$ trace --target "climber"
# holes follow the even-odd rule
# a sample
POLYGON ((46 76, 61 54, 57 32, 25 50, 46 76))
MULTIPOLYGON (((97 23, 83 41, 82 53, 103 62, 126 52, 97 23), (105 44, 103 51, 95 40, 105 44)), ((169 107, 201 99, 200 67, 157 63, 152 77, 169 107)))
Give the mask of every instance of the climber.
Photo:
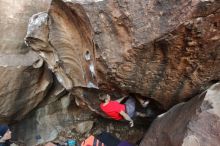
POLYGON ((11 132, 8 126, 9 125, 0 125, 0 146, 10 146, 10 142, 9 141, 11 138, 11 132))
MULTIPOLYGON (((100 105, 101 110, 107 115, 113 119, 118 120, 122 120, 123 118, 128 121, 129 121, 130 127, 133 127, 134 125, 134 123, 132 119, 133 118, 136 116, 144 117, 146 116, 142 113, 138 112, 135 111, 135 99, 132 97, 128 96, 127 98, 128 98, 124 104, 121 104, 121 102, 127 97, 125 96, 119 99, 112 101, 110 95, 106 94, 103 95, 99 96, 99 100, 100 99, 102 103, 100 105)), ((142 107, 146 108, 149 103, 149 101, 144 101, 143 99, 139 98, 136 99, 141 103, 142 107)))

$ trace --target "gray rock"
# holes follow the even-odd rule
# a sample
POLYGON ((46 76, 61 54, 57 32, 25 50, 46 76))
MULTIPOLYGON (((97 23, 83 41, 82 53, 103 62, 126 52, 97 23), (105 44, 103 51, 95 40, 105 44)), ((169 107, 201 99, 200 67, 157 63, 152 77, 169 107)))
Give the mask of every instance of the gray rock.
POLYGON ((93 126, 94 122, 95 121, 85 121, 83 122, 82 122, 76 125, 76 131, 81 134, 89 133, 93 126))
POLYGON ((162 115, 158 116, 156 120, 152 124, 149 129, 146 133, 140 145, 141 146, 148 146, 146 145, 155 146, 165 145, 174 146, 214 146, 219 145, 220 141, 219 137, 220 125, 220 83, 217 83, 212 86, 204 93, 192 99, 188 102, 179 104, 170 109, 170 110, 162 115))

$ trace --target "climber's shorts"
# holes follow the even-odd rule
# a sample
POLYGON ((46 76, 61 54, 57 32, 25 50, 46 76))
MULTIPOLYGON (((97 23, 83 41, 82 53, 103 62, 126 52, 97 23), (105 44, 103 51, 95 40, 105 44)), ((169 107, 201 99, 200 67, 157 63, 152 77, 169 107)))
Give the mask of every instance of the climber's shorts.
POLYGON ((136 116, 135 103, 135 99, 133 97, 129 97, 125 103, 124 103, 126 107, 126 113, 132 118, 134 118, 136 116))

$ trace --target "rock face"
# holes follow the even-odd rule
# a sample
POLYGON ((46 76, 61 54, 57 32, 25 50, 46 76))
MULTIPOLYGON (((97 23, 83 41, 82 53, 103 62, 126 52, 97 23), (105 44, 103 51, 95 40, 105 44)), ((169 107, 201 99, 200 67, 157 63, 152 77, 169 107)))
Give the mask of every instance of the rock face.
MULTIPOLYGON (((65 3, 59 0, 53 0, 48 13, 35 15, 31 19, 26 39, 27 44, 40 54, 49 65, 49 67, 56 75, 61 84, 69 91, 78 87, 97 88, 101 90, 131 93, 135 93, 156 100, 166 109, 177 103, 188 99, 205 89, 208 85, 220 79, 219 54, 219 9, 220 5, 219 1, 193 1, 189 0, 182 2, 164 1, 154 0, 146 1, 142 0, 137 2, 120 0, 118 1, 101 1, 99 2, 83 1, 83 5, 71 3, 65 3), (43 23, 38 26, 37 22, 48 14, 43 23)), ((78 97, 83 98, 79 93, 78 97)))
POLYGON ((1 106, 0 113, 1 113, 0 120, 2 122, 10 122, 22 119, 26 114, 27 114, 41 102, 45 96, 51 81, 51 78, 48 70, 42 70, 46 68, 38 69, 36 69, 30 66, 31 67, 21 67, 19 68, 15 67, 5 68, 1 68, 1 73, 0 77, 2 78, 1 83, 1 94, 0 98, 1 98, 0 102, 1 106))
POLYGON ((94 71, 94 66, 93 62, 94 58, 93 52, 93 46, 90 26, 81 7, 76 7, 76 11, 72 10, 61 1, 52 1, 52 3, 48 13, 42 13, 34 15, 30 20, 30 21, 26 38, 26 43, 39 53, 42 58, 46 61, 49 67, 55 74, 59 82, 68 90, 70 90, 74 87, 89 87, 90 84, 93 84, 92 81, 93 74, 90 75, 89 69, 94 71), (92 69, 90 69, 91 67, 92 64, 92 69))
MULTIPOLYGON (((1 17, 0 26, 2 34, 0 40, 0 67, 1 77, 0 104, 0 121, 11 122, 19 120, 36 107, 35 111, 31 112, 25 120, 15 126, 18 139, 24 140, 31 145, 40 142, 35 140, 35 136, 44 137, 44 141, 53 139, 59 134, 59 127, 63 128, 73 125, 78 127, 72 127, 80 133, 85 133, 81 129, 77 122, 77 118, 85 122, 92 121, 83 117, 91 116, 93 111, 100 114, 99 107, 98 94, 103 92, 111 93, 112 97, 118 98, 123 94, 132 93, 143 98, 150 98, 164 109, 168 109, 178 103, 190 99, 220 79, 220 21, 220 0, 188 0, 182 1, 164 0, 117 0, 113 1, 101 0, 66 0, 66 3, 60 0, 37 0, 26 0, 20 1, 8 0, 0 3, 0 11, 1 17), (88 113, 83 111, 84 106, 89 107, 88 113), (70 102, 74 100, 81 109, 77 109, 76 105, 70 102), (62 85, 58 87, 56 80, 62 85), (53 98, 49 98, 53 92, 53 98), (27 127, 31 128, 25 131, 27 127), (26 27, 27 33, 25 37, 26 27)), ((184 143, 197 143, 195 136, 188 136, 185 140, 182 135, 177 135, 179 140, 184 139, 184 143)), ((124 135, 130 132, 132 137, 139 132, 126 129, 124 135)), ((200 99, 194 98, 199 101, 193 105, 195 110, 200 99)), ((115 129, 111 127, 102 129, 115 129)), ((88 129, 92 128, 90 123, 88 129)), ((94 117, 93 121, 98 120, 94 117)))
POLYGON ((219 80, 219 42, 219 13, 220 1, 193 1, 189 0, 183 1, 171 1, 151 0, 131 1, 119 0, 117 1, 104 1, 93 4, 88 4, 85 8, 95 33, 94 38, 96 45, 96 68, 100 79, 98 83, 111 89, 115 88, 126 91, 130 93, 137 93, 154 99, 160 103, 164 108, 168 108, 177 103, 193 96, 205 88, 208 84, 214 80, 219 80))
POLYGON ((219 133, 220 129, 220 87, 220 83, 216 83, 207 90, 207 91, 200 95, 185 103, 181 103, 175 106, 164 114, 159 116, 152 124, 141 143, 140 146, 157 146, 161 145, 178 146, 214 146, 219 145, 220 141, 219 133))
POLYGON ((0 26, 1 30, 0 47, 0 79, 1 77, 0 86, 1 87, 0 94, 0 122, 10 122, 22 119, 22 118, 34 108, 42 101, 46 94, 49 88, 52 81, 51 75, 49 70, 43 64, 37 66, 36 64, 40 59, 37 54, 33 52, 30 48, 25 45, 23 39, 25 37, 28 20, 30 16, 37 12, 46 10, 50 3, 49 1, 41 0, 37 2, 28 0, 20 1, 9 0, 7 1, 0 1, 0 26), (38 7, 34 6, 38 5, 38 7))

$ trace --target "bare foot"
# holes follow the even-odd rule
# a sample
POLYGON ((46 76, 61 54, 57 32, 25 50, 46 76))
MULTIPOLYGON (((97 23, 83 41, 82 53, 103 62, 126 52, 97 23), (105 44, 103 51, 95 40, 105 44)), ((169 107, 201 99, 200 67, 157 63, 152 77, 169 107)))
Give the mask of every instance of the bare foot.
POLYGON ((142 103, 142 107, 145 108, 148 106, 149 102, 149 100, 147 100, 142 103))
POLYGON ((146 117, 147 117, 147 115, 143 113, 139 112, 136 112, 136 115, 143 118, 146 117))

